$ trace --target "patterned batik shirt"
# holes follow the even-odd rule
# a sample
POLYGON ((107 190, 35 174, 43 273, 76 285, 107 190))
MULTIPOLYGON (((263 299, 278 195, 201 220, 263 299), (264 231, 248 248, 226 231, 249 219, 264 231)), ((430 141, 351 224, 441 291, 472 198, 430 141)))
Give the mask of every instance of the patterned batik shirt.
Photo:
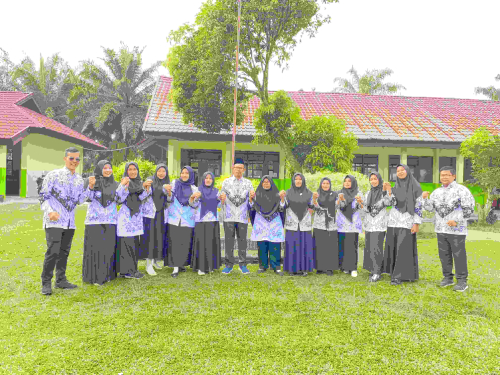
POLYGON ((285 197, 285 207, 286 211, 285 220, 285 229, 293 231, 312 231, 312 216, 309 210, 314 208, 312 201, 312 197, 309 201, 307 211, 300 222, 296 213, 289 207, 288 201, 285 197))
POLYGON ((91 201, 88 207, 86 216, 85 225, 108 224, 117 224, 118 215, 117 204, 125 200, 128 195, 128 189, 120 184, 116 191, 114 201, 107 206, 103 207, 100 200, 102 192, 91 190, 88 199, 91 201))
MULTIPOLYGON (((168 210, 168 216, 165 217, 165 222, 171 225, 194 228, 195 226, 196 209, 200 203, 198 199, 194 201, 185 206, 181 205, 175 196, 175 179, 172 184, 172 196, 168 197, 167 190, 163 189, 165 194, 167 195, 167 202, 171 204, 168 210)), ((198 190, 195 185, 191 185, 192 194, 196 193, 198 190)))
MULTIPOLYGON (((355 199, 351 202, 353 210, 352 222, 346 218, 340 208, 344 208, 347 204, 345 200, 340 202, 339 207, 336 214, 337 218, 338 233, 362 233, 363 226, 362 225, 362 209, 355 199)), ((362 196, 361 191, 358 195, 362 196)))
MULTIPOLYGON (((156 209, 153 198, 153 194, 151 193, 146 199, 144 203, 145 204, 141 204, 141 210, 143 217, 154 219, 156 214, 156 209)), ((153 193, 153 187, 151 184, 150 188, 153 193)))
POLYGON ((474 212, 475 202, 474 197, 466 187, 454 181, 446 187, 444 186, 437 189, 430 195, 429 199, 424 199, 423 205, 424 209, 431 212, 435 212, 435 232, 445 234, 467 235, 467 219, 471 217, 474 212), (451 220, 455 221, 458 225, 453 227, 446 224, 451 220))
POLYGON ((388 227, 396 228, 400 228, 411 229, 414 224, 422 224, 423 197, 416 198, 415 207, 415 213, 411 216, 409 212, 401 213, 396 206, 397 202, 396 198, 392 193, 386 197, 389 199, 389 206, 393 206, 389 213, 388 223, 388 227))
MULTIPOLYGON (((126 204, 125 205, 125 199, 121 203, 121 207, 118 213, 117 226, 117 236, 122 237, 133 237, 144 234, 144 227, 142 211, 141 208, 132 218, 130 214, 130 210, 126 204)), ((141 205, 145 203, 145 201, 150 194, 151 196, 151 190, 144 189, 144 191, 139 195, 139 199, 142 201, 141 205)))
MULTIPOLYGON (((219 201, 218 204, 217 208, 216 215, 213 214, 213 212, 209 211, 206 212, 203 218, 199 217, 201 216, 201 202, 200 204, 196 206, 195 219, 195 223, 202 222, 214 222, 219 221, 219 215, 218 210, 219 210, 221 206, 221 202, 219 201)), ((194 200, 195 204, 199 202, 201 198, 202 197, 199 198, 194 200)), ((220 198, 220 190, 217 195, 217 199, 219 200, 220 198)))
POLYGON ((87 200, 90 193, 90 188, 84 189, 84 180, 76 171, 73 175, 68 168, 64 168, 51 171, 45 177, 39 195, 39 200, 41 204, 41 208, 44 212, 43 217, 43 228, 51 228, 76 229, 75 220, 75 209, 77 205, 82 204, 87 200), (52 212, 57 212, 60 218, 56 221, 51 221, 48 214, 52 212))
MULTIPOLYGON (((337 231, 338 227, 335 218, 327 213, 327 209, 320 206, 317 202, 314 206, 313 229, 319 229, 329 231, 337 231), (330 219, 328 224, 328 228, 326 227, 325 216, 326 214, 330 219)), ((336 204, 335 209, 337 210, 339 209, 339 205, 336 204)))
POLYGON ((368 200, 370 192, 365 195, 362 212, 363 214, 363 229, 367 232, 384 232, 387 230, 388 220, 388 214, 387 207, 390 207, 390 200, 387 195, 384 196, 370 208, 367 205, 368 200))
MULTIPOLYGON (((255 218, 252 230, 251 237, 251 241, 259 242, 260 241, 267 241, 275 243, 280 243, 285 242, 285 234, 283 224, 280 213, 284 211, 285 207, 285 203, 280 202, 279 210, 274 214, 268 220, 261 215, 260 212, 256 212, 255 218)), ((250 205, 253 206, 253 203, 250 205)))
POLYGON ((245 224, 248 224, 249 214, 249 207, 248 203, 249 199, 249 193, 254 190, 253 186, 250 180, 243 178, 237 179, 233 176, 223 181, 221 192, 226 194, 227 198, 223 207, 223 221, 228 222, 237 222, 245 224))

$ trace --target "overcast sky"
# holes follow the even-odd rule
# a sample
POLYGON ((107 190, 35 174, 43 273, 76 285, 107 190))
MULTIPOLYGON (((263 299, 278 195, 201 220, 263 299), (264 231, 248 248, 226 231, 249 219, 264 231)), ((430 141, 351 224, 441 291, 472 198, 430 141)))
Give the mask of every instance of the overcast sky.
MULTIPOLYGON (((322 27, 315 39, 305 38, 295 51, 289 63, 290 68, 283 73, 276 66, 271 69, 269 90, 310 90, 314 88, 320 92, 332 91, 334 77, 348 77, 347 72, 352 65, 361 73, 368 69, 391 68, 395 73, 388 79, 406 86, 405 96, 442 97, 483 99, 473 93, 476 86, 500 86, 494 78, 500 71, 499 26, 500 0, 340 0, 340 3, 326 6, 326 12, 332 16, 332 22, 322 27)), ((51 0, 41 1, 28 0, 18 3, 13 1, 5 2, 1 5, 0 46, 9 53, 14 62, 19 62, 26 54, 38 62, 40 54, 46 57, 57 52, 74 67, 82 60, 103 57, 101 46, 118 49, 122 40, 129 46, 146 47, 143 57, 146 67, 158 60, 165 60, 170 45, 166 41, 167 34, 185 23, 192 23, 203 0, 173 0, 132 2, 109 0, 72 2, 51 0)), ((162 75, 170 75, 164 67, 159 69, 162 75)))

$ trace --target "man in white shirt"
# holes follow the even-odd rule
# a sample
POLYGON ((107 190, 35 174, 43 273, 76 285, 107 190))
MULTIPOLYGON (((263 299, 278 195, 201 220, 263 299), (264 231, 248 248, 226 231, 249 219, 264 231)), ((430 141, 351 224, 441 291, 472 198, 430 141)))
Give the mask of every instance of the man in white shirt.
POLYGON ((443 185, 437 189, 429 196, 429 192, 423 192, 424 204, 424 209, 436 213, 435 218, 435 231, 437 235, 439 253, 444 277, 440 284, 441 287, 450 286, 454 284, 453 277, 456 276, 457 284, 454 288, 455 291, 462 292, 468 288, 467 283, 468 271, 465 244, 467 232, 467 219, 470 218, 474 211, 475 203, 474 197, 466 187, 455 182, 456 172, 454 168, 448 166, 440 169, 440 180, 443 185), (454 262, 456 275, 452 274, 453 268, 454 262))
POLYGON ((246 254, 247 246, 247 236, 249 213, 249 198, 256 196, 251 181, 243 177, 245 169, 244 160, 237 158, 233 167, 233 176, 225 180, 222 185, 221 194, 221 201, 223 205, 223 214, 225 237, 225 262, 226 266, 223 271, 223 274, 230 274, 236 261, 234 255, 234 240, 236 235, 238 239, 238 260, 241 272, 244 274, 248 274, 246 254))

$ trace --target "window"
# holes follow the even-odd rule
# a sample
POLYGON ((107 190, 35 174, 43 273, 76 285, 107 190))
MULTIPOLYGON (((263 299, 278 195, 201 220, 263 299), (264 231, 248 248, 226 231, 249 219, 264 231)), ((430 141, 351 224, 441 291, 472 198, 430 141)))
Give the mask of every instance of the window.
POLYGON ((397 175, 396 177, 397 167, 401 161, 401 156, 399 155, 389 155, 389 181, 394 182, 396 181, 397 175))
POLYGON ((221 176, 222 165, 222 150, 193 150, 181 149, 181 168, 186 165, 191 166, 195 172, 197 181, 197 177, 202 175, 208 171, 212 172, 217 177, 221 176))
POLYGON ((235 154, 235 158, 240 158, 244 160, 245 164, 245 177, 250 178, 255 178, 259 179, 266 175, 270 175, 274 178, 279 178, 279 153, 273 152, 250 152, 237 151, 235 154))
POLYGON ((420 182, 429 183, 433 183, 433 157, 426 157, 408 156, 408 160, 407 164, 411 171, 414 177, 420 182))
POLYGON ((356 154, 353 160, 353 171, 359 172, 368 176, 370 174, 374 171, 378 171, 378 155, 364 155, 356 154))
POLYGON ((472 171, 472 164, 470 160, 471 159, 464 159, 464 173, 463 180, 465 181, 469 181, 473 180, 472 171))

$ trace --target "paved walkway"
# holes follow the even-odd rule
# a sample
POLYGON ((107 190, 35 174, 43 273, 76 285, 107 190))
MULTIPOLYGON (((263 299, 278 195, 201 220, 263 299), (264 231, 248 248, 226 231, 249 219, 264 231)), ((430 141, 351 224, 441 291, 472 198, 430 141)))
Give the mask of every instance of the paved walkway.
POLYGON ((473 230, 468 230, 467 240, 472 241, 492 240, 493 241, 500 242, 500 233, 494 232, 488 232, 473 230))
POLYGON ((31 204, 35 204, 39 203, 38 198, 34 197, 30 198, 12 197, 4 197, 4 201, 2 202, 0 202, 0 205, 5 204, 18 203, 31 204))

